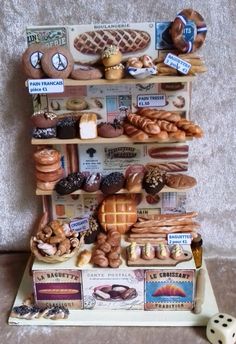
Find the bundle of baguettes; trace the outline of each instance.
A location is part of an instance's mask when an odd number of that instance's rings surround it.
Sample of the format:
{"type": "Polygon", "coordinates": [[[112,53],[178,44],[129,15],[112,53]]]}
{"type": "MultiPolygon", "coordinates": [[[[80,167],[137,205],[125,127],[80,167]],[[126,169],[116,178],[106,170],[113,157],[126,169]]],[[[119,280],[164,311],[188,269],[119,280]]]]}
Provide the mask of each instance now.
{"type": "Polygon", "coordinates": [[[203,136],[203,130],[199,126],[195,124],[191,121],[181,118],[179,113],[169,111],[146,108],[141,108],[135,113],[129,113],[124,124],[124,130],[127,136],[128,136],[139,141],[144,141],[150,137],[156,138],[158,142],[159,141],[165,142],[169,140],[184,141],[188,137],[192,137],[199,138],[203,136]]]}
{"type": "MultiPolygon", "coordinates": [[[[188,75],[194,75],[199,73],[203,73],[207,71],[207,69],[204,62],[201,57],[194,53],[191,53],[187,54],[179,54],[178,57],[187,62],[191,64],[191,67],[188,73],[188,75]]],[[[165,57],[166,56],[162,56],[156,60],[156,66],[158,70],[158,75],[166,76],[177,75],[178,75],[178,71],[175,69],[170,67],[164,63],[165,57]]]]}
{"type": "Polygon", "coordinates": [[[131,228],[127,241],[131,242],[135,241],[139,244],[143,244],[147,241],[154,244],[160,242],[167,243],[167,237],[169,233],[189,233],[192,235],[192,239],[197,237],[198,231],[200,226],[198,222],[196,222],[195,218],[198,214],[195,212],[190,212],[183,214],[160,214],[153,216],[151,220],[147,217],[139,217],[138,220],[131,228]]]}

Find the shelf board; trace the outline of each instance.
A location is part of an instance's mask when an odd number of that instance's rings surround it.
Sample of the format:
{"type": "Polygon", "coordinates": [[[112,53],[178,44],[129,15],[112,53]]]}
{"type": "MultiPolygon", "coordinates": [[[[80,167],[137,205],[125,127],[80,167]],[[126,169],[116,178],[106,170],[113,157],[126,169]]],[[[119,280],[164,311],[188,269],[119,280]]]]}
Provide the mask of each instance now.
{"type": "Polygon", "coordinates": [[[194,78],[194,76],[154,76],[149,78],[143,79],[137,79],[129,77],[124,78],[119,80],[108,80],[104,79],[88,80],[81,80],[65,79],[64,82],[64,86],[77,86],[104,85],[112,85],[116,84],[118,85],[131,84],[158,83],[168,83],[187,82],[191,82],[194,78]]]}
{"type": "Polygon", "coordinates": [[[33,146],[34,145],[52,145],[56,144],[60,145],[73,144],[81,144],[79,145],[86,144],[103,144],[122,143],[137,143],[141,144],[148,143],[154,143],[154,142],[163,144],[170,143],[178,142],[182,143],[186,141],[191,141],[193,137],[187,137],[185,141],[180,141],[172,139],[170,139],[166,141],[160,141],[155,138],[150,138],[144,141],[136,141],[129,137],[124,135],[121,136],[113,138],[106,138],[98,137],[94,139],[90,139],[82,140],[78,138],[70,139],[61,139],[57,138],[45,139],[40,139],[32,138],[31,142],[33,146]]]}
{"type": "MultiPolygon", "coordinates": [[[[104,79],[86,80],[84,80],[64,79],[64,86],[85,86],[106,85],[118,85],[131,84],[162,83],[169,83],[186,82],[190,82],[194,80],[195,76],[188,76],[182,75],[184,76],[155,76],[144,79],[136,79],[131,77],[127,77],[119,80],[108,80],[104,79]]],[[[25,84],[28,88],[28,84],[27,80],[25,84]]]]}
{"type": "MultiPolygon", "coordinates": [[[[165,186],[160,192],[160,193],[169,192],[186,192],[191,189],[178,189],[172,188],[165,186]]],[[[101,195],[103,194],[100,190],[92,193],[90,193],[80,189],[74,192],[69,194],[70,195],[81,195],[86,194],[101,195]]],[[[48,195],[52,195],[53,193],[57,193],[53,190],[47,190],[45,191],[38,188],[36,190],[36,195],[44,196],[48,195]]],[[[128,190],[124,189],[122,189],[116,194],[125,194],[129,193],[128,190]]]]}

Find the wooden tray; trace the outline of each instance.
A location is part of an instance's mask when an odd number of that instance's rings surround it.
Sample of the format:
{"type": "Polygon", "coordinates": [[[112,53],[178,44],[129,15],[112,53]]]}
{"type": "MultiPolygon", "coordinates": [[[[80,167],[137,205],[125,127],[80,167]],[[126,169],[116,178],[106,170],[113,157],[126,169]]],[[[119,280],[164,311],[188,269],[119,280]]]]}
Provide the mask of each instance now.
{"type": "Polygon", "coordinates": [[[138,267],[142,266],[144,267],[149,266],[154,267],[159,266],[163,267],[168,266],[175,266],[180,263],[191,260],[192,258],[192,253],[188,251],[184,251],[184,257],[180,260],[175,260],[171,258],[165,259],[162,260],[162,259],[155,258],[151,260],[147,260],[140,258],[139,258],[135,261],[130,261],[128,258],[128,247],[126,251],[127,257],[127,265],[129,266],[138,267]]]}

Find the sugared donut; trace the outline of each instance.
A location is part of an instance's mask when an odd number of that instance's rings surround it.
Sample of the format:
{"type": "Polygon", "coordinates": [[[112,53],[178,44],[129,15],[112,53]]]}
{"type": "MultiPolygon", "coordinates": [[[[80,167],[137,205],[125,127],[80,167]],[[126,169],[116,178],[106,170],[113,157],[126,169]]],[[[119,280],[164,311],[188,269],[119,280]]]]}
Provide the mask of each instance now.
{"type": "Polygon", "coordinates": [[[57,181],[58,180],[62,178],[63,174],[63,169],[61,168],[58,169],[54,171],[48,172],[41,172],[36,170],[36,179],[40,181],[47,182],[57,181]]]}
{"type": "Polygon", "coordinates": [[[72,79],[79,80],[91,80],[98,79],[102,78],[103,75],[100,69],[89,65],[75,65],[73,70],[70,76],[72,79]]]}
{"type": "Polygon", "coordinates": [[[175,47],[181,52],[186,53],[194,52],[202,46],[205,40],[207,29],[205,22],[202,16],[197,12],[192,9],[185,9],[179,13],[172,24],[171,29],[171,36],[175,47]],[[185,27],[190,20],[194,22],[196,26],[196,35],[193,43],[184,39],[183,34],[185,27]]]}
{"type": "Polygon", "coordinates": [[[44,148],[39,150],[34,153],[34,159],[37,164],[46,165],[50,165],[55,163],[59,161],[61,157],[61,154],[57,150],[49,148],[44,148]]]}

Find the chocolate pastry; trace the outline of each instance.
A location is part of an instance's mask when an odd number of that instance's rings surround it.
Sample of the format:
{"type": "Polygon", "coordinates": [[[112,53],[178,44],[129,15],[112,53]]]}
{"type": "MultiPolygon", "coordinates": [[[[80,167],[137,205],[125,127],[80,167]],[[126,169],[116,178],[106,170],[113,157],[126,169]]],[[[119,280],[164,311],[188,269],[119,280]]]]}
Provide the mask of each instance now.
{"type": "Polygon", "coordinates": [[[98,235],[100,231],[100,227],[96,219],[92,216],[90,216],[89,221],[89,228],[84,234],[83,232],[84,243],[86,244],[90,244],[96,241],[98,235]]]}
{"type": "Polygon", "coordinates": [[[76,137],[76,122],[72,117],[68,117],[61,120],[57,123],[57,137],[61,139],[71,139],[76,137]]]}
{"type": "Polygon", "coordinates": [[[50,128],[34,128],[32,132],[32,137],[36,138],[37,139],[44,139],[55,138],[57,135],[57,131],[56,127],[52,127],[50,128]]]}
{"type": "Polygon", "coordinates": [[[115,290],[112,290],[107,293],[110,295],[111,299],[120,299],[121,297],[121,293],[120,292],[115,290]]]}
{"type": "Polygon", "coordinates": [[[114,172],[108,175],[102,180],[100,188],[103,193],[107,195],[109,195],[113,194],[117,192],[124,187],[125,179],[122,173],[118,172],[114,172]]]}
{"type": "Polygon", "coordinates": [[[133,299],[133,298],[137,297],[137,292],[135,288],[130,288],[128,289],[121,294],[122,299],[127,300],[133,299]]]}
{"type": "Polygon", "coordinates": [[[97,127],[98,136],[106,138],[109,138],[121,136],[123,134],[124,130],[121,124],[116,120],[115,119],[113,123],[103,123],[105,122],[100,123],[97,127]]]}
{"type": "Polygon", "coordinates": [[[82,185],[84,181],[84,176],[83,174],[79,172],[69,174],[66,178],[61,179],[55,186],[55,189],[58,194],[64,195],[69,194],[81,188],[82,185]]]}
{"type": "Polygon", "coordinates": [[[98,190],[99,190],[102,178],[102,177],[101,173],[92,173],[86,178],[83,186],[83,190],[89,192],[94,192],[98,190]]]}
{"type": "Polygon", "coordinates": [[[155,169],[150,169],[145,175],[143,181],[143,187],[148,194],[154,195],[161,191],[161,190],[165,185],[165,175],[162,173],[160,173],[159,169],[157,169],[153,168],[155,169]]]}
{"type": "Polygon", "coordinates": [[[48,128],[55,127],[58,121],[58,119],[56,115],[52,112],[42,111],[37,111],[39,112],[35,112],[31,117],[31,120],[33,127],[42,128],[48,128]]]}

